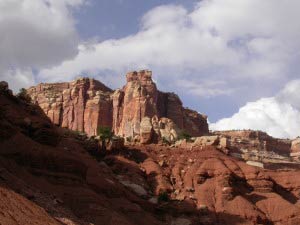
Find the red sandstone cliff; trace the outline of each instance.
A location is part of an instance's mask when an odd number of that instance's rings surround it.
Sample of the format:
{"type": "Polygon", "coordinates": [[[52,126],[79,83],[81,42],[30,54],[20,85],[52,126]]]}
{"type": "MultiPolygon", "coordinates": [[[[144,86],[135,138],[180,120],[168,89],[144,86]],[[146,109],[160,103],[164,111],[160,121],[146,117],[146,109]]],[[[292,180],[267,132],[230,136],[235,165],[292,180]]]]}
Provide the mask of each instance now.
{"type": "Polygon", "coordinates": [[[91,136],[96,134],[99,126],[106,126],[111,127],[117,135],[134,138],[137,137],[144,137],[144,143],[149,142],[153,140],[154,136],[163,137],[171,140],[181,129],[194,136],[199,136],[208,133],[207,117],[192,110],[183,107],[182,102],[176,94],[172,93],[164,93],[159,91],[152,79],[152,73],[149,71],[140,71],[126,74],[127,82],[124,87],[113,92],[107,87],[100,82],[93,79],[85,78],[79,79],[69,83],[40,84],[35,87],[31,87],[28,91],[34,102],[38,103],[54,124],[74,130],[83,131],[91,136]],[[147,121],[146,117],[150,119],[150,124],[144,123],[141,124],[142,120],[147,121]],[[168,132],[164,129],[166,121],[169,128],[168,132]],[[169,120],[160,120],[167,117],[169,120]]]}
{"type": "MultiPolygon", "coordinates": [[[[106,225],[176,225],[183,224],[187,225],[278,224],[300,224],[300,208],[299,204],[300,188],[300,168],[299,163],[284,165],[275,163],[271,169],[265,169],[251,166],[240,160],[226,154],[218,147],[229,148],[227,141],[239,148],[256,148],[263,151],[267,150],[264,143],[268,141],[276,147],[273,141],[265,133],[253,131],[237,131],[221,132],[214,136],[202,136],[195,140],[196,145],[190,149],[160,145],[131,145],[110,151],[97,158],[97,141],[55,126],[51,122],[39,107],[13,95],[5,82],[0,82],[0,224],[67,224],[81,225],[85,224],[106,225]]],[[[143,117],[141,123],[142,134],[147,138],[147,127],[163,133],[177,128],[171,118],[143,117]]],[[[292,142],[293,151],[298,151],[299,139],[292,142]]],[[[73,104],[80,102],[80,94],[71,99],[73,104]]],[[[90,86],[81,85],[82,90],[90,86]]],[[[87,109],[84,104],[83,112],[87,109]]]]}
{"type": "Polygon", "coordinates": [[[177,95],[173,93],[164,93],[159,91],[152,79],[152,75],[151,71],[142,71],[129,73],[126,75],[127,83],[121,90],[117,90],[113,95],[114,114],[113,121],[113,128],[117,134],[127,137],[134,137],[141,134],[141,122],[144,117],[147,117],[151,119],[160,118],[167,118],[173,121],[179,129],[184,130],[194,136],[199,136],[208,133],[207,117],[187,108],[184,108],[181,101],[177,95]]]}
{"type": "MultiPolygon", "coordinates": [[[[277,224],[300,225],[300,209],[298,200],[300,195],[300,171],[299,164],[285,168],[279,164],[276,168],[268,170],[248,165],[243,161],[227,155],[211,144],[215,142],[211,135],[205,146],[200,146],[190,149],[176,148],[160,145],[130,145],[114,151],[109,151],[97,161],[94,157],[97,150],[93,137],[90,139],[53,125],[40,108],[12,95],[5,84],[0,82],[0,224],[68,224],[81,225],[87,224],[104,225],[190,225],[277,224]]],[[[228,132],[228,137],[240,139],[250,139],[256,145],[258,137],[263,138],[264,134],[255,132],[228,132]]],[[[159,122],[171,127],[170,119],[163,118],[159,122]]],[[[142,120],[142,126],[153,123],[145,116],[142,120]]],[[[205,137],[201,137],[204,145],[205,137]]]]}
{"type": "Polygon", "coordinates": [[[77,131],[83,131],[90,135],[96,135],[99,126],[112,126],[112,107],[110,97],[111,92],[113,91],[100,82],[93,79],[85,78],[81,78],[69,83],[39,84],[38,86],[32,87],[28,90],[29,95],[31,96],[33,101],[39,105],[54,124],[77,131]]]}

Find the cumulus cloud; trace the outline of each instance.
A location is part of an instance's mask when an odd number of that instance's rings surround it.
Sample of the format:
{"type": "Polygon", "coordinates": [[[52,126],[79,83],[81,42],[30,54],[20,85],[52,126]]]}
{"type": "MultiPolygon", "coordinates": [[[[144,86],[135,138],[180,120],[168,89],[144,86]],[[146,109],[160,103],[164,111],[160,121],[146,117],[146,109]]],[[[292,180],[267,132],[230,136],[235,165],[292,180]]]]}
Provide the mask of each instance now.
{"type": "Polygon", "coordinates": [[[76,7],[82,4],[84,0],[0,0],[0,79],[5,79],[9,81],[11,86],[15,89],[23,82],[23,86],[33,83],[33,73],[27,72],[34,69],[37,70],[60,63],[64,60],[76,56],[78,52],[78,36],[75,28],[75,24],[69,7],[76,7]]]}
{"type": "MultiPolygon", "coordinates": [[[[229,97],[246,101],[258,96],[273,94],[280,84],[288,82],[298,76],[300,68],[298,61],[300,53],[300,22],[298,10],[300,6],[300,0],[200,0],[191,11],[180,5],[162,5],[147,12],[140,21],[140,27],[138,32],[119,39],[111,39],[103,41],[90,41],[78,43],[78,39],[71,8],[81,6],[85,0],[0,0],[0,77],[9,80],[16,87],[29,85],[37,81],[50,82],[55,81],[70,80],[80,75],[94,75],[113,87],[119,87],[123,82],[121,78],[126,71],[141,69],[151,69],[160,87],[170,90],[204,98],[229,97]]],[[[224,119],[212,125],[213,129],[248,128],[264,130],[277,137],[291,137],[297,135],[299,124],[299,97],[294,96],[299,86],[298,81],[291,82],[275,97],[261,99],[255,102],[250,102],[243,107],[232,118],[224,119]]]]}
{"type": "Polygon", "coordinates": [[[254,102],[250,102],[240,108],[238,112],[229,118],[222,119],[215,123],[210,124],[210,128],[214,130],[250,129],[264,131],[275,137],[282,138],[294,138],[300,135],[300,99],[299,95],[300,85],[300,80],[295,80],[288,83],[276,96],[268,98],[262,98],[254,102]]]}
{"type": "Polygon", "coordinates": [[[210,98],[216,96],[223,95],[230,95],[235,90],[231,89],[224,89],[223,86],[227,84],[223,81],[219,80],[206,80],[198,82],[195,82],[187,80],[178,80],[174,82],[176,85],[181,87],[187,90],[188,93],[205,98],[210,98]]]}
{"type": "MultiPolygon", "coordinates": [[[[203,83],[209,83],[213,80],[222,80],[222,84],[215,86],[206,84],[207,92],[214,96],[218,96],[232,94],[242,86],[254,89],[250,86],[259,80],[271,86],[273,80],[287,81],[294,75],[289,73],[289,69],[298,56],[300,47],[300,25],[298,10],[300,2],[296,0],[287,1],[275,0],[266,0],[262,2],[258,0],[203,0],[198,3],[193,10],[189,11],[180,5],[164,5],[155,8],[146,13],[142,19],[139,32],[120,39],[112,39],[101,42],[83,43],[79,46],[79,53],[73,60],[67,60],[56,66],[40,71],[39,78],[55,81],[62,80],[62,74],[65,79],[71,79],[81,73],[104,74],[110,73],[115,79],[119,78],[120,74],[130,70],[149,68],[159,75],[156,79],[167,87],[167,79],[171,87],[184,88],[188,89],[191,85],[179,86],[176,78],[186,82],[191,82],[203,87],[203,83]]],[[[203,92],[192,89],[189,93],[203,97],[203,92]]]]}
{"type": "Polygon", "coordinates": [[[40,72],[42,78],[55,80],[60,78],[62,74],[67,74],[71,77],[80,73],[87,71],[94,73],[98,70],[103,71],[108,70],[118,74],[131,70],[146,68],[150,68],[156,71],[160,71],[167,70],[168,74],[171,71],[177,71],[173,76],[179,75],[185,71],[199,67],[203,68],[209,62],[215,62],[219,65],[228,65],[233,63],[237,58],[234,52],[226,48],[226,43],[222,42],[219,38],[215,38],[208,34],[203,33],[188,27],[187,22],[189,15],[187,11],[181,6],[161,6],[147,13],[142,21],[141,31],[132,36],[117,40],[108,40],[100,43],[84,44],[80,45],[80,52],[74,60],[69,60],[56,67],[49,69],[40,72]],[[227,52],[228,57],[222,57],[227,52]],[[210,48],[207,47],[207,43],[210,43],[210,48]],[[205,53],[205,57],[200,56],[205,53]]]}
{"type": "Polygon", "coordinates": [[[22,88],[27,87],[28,87],[34,84],[34,76],[32,70],[29,69],[25,70],[21,70],[15,69],[17,70],[8,70],[3,73],[2,72],[1,79],[6,81],[10,84],[13,91],[16,92],[22,88]]]}

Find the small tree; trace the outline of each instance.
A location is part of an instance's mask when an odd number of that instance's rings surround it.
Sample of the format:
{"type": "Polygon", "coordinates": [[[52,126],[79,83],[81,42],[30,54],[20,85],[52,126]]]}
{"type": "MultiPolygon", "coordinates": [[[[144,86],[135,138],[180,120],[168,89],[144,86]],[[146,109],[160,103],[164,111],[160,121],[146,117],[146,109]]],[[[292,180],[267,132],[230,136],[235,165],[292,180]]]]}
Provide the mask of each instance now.
{"type": "Polygon", "coordinates": [[[19,93],[17,95],[18,98],[28,103],[32,102],[31,101],[31,98],[29,94],[28,94],[26,89],[25,88],[21,88],[19,91],[19,93]]]}
{"type": "Polygon", "coordinates": [[[161,192],[160,194],[159,192],[158,198],[158,202],[168,202],[170,200],[169,197],[169,196],[167,192],[161,192]]]}
{"type": "Polygon", "coordinates": [[[106,151],[106,145],[107,141],[108,143],[110,142],[112,137],[113,137],[113,131],[112,133],[111,128],[107,127],[99,127],[98,130],[98,134],[100,138],[101,142],[101,147],[103,152],[106,151]]]}
{"type": "Polygon", "coordinates": [[[192,136],[188,133],[185,131],[183,131],[179,134],[178,139],[180,140],[185,139],[189,142],[191,140],[192,136]]]}

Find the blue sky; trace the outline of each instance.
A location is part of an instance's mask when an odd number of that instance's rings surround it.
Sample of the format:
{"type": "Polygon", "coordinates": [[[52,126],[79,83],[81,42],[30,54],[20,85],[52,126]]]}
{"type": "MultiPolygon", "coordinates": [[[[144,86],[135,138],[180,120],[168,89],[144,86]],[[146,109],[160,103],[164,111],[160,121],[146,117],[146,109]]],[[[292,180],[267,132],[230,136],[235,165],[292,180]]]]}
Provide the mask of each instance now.
{"type": "Polygon", "coordinates": [[[145,1],[137,0],[90,0],[86,6],[75,11],[74,15],[77,21],[77,25],[76,26],[82,39],[96,38],[102,40],[113,38],[120,38],[138,32],[141,18],[147,11],[159,5],[166,4],[180,4],[190,9],[191,9],[196,2],[193,0],[149,0],[145,1]]]}
{"type": "MultiPolygon", "coordinates": [[[[118,39],[138,32],[141,24],[141,19],[146,12],[158,6],[172,4],[184,6],[187,10],[192,10],[195,5],[198,1],[190,0],[151,0],[147,1],[133,0],[90,0],[86,6],[75,11],[74,14],[76,21],[76,27],[82,40],[96,39],[100,41],[108,39],[118,39]]],[[[226,116],[229,116],[239,108],[239,102],[237,102],[232,99],[214,99],[215,104],[211,104],[211,99],[202,98],[199,102],[199,98],[185,94],[185,90],[172,90],[172,88],[166,88],[164,83],[158,84],[159,88],[168,91],[174,91],[180,95],[185,105],[198,110],[209,115],[211,122],[226,116]]],[[[158,76],[160,74],[154,74],[158,76]]]]}
{"type": "Polygon", "coordinates": [[[42,82],[51,82],[70,81],[79,76],[89,76],[98,79],[112,88],[118,88],[125,84],[125,72],[142,69],[149,69],[153,71],[153,77],[160,90],[176,92],[187,106],[207,115],[211,123],[211,129],[260,129],[278,137],[294,137],[300,135],[300,100],[296,97],[300,88],[299,62],[300,50],[300,17],[298,12],[300,1],[295,0],[172,0],[50,0],[1,0],[0,5],[0,78],[9,82],[11,88],[15,91],[22,87],[27,87],[42,82]]]}

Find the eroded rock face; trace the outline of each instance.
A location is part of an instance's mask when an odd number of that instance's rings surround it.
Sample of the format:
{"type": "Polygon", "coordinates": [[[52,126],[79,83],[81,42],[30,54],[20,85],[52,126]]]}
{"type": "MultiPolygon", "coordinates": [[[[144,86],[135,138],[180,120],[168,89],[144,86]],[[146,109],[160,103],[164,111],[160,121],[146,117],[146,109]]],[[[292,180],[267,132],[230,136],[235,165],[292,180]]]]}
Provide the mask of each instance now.
{"type": "Polygon", "coordinates": [[[144,117],[141,122],[140,125],[140,142],[143,144],[147,144],[151,142],[152,140],[153,134],[153,130],[151,120],[149,117],[144,117]]]}
{"type": "Polygon", "coordinates": [[[181,101],[177,95],[173,93],[164,93],[159,91],[152,79],[152,75],[151,71],[141,71],[139,72],[132,72],[127,74],[127,84],[120,90],[115,91],[113,95],[113,105],[114,111],[113,124],[113,128],[116,134],[127,137],[134,137],[141,133],[141,121],[146,117],[151,118],[153,129],[157,131],[158,129],[157,122],[163,118],[167,118],[180,129],[185,131],[194,136],[199,136],[208,133],[207,117],[189,109],[183,107],[181,101]]]}
{"type": "MultiPolygon", "coordinates": [[[[205,144],[213,142],[205,140],[203,148],[191,148],[190,150],[162,145],[130,145],[120,151],[108,151],[103,160],[95,160],[95,152],[89,151],[95,148],[94,139],[68,131],[52,125],[50,121],[36,105],[26,103],[13,96],[0,92],[0,207],[0,224],[99,224],[116,225],[175,225],[222,224],[226,225],[239,224],[300,224],[299,198],[300,194],[300,163],[286,166],[278,164],[276,168],[266,170],[255,166],[248,165],[244,162],[221,152],[218,146],[205,144]],[[52,133],[59,135],[58,142],[54,146],[40,140],[52,133]]],[[[153,130],[161,132],[164,126],[171,126],[171,119],[157,118],[158,127],[153,130]]],[[[257,143],[255,133],[248,132],[252,138],[253,144],[257,143]]],[[[119,146],[116,150],[121,147],[124,140],[118,138],[119,146]]],[[[243,133],[243,139],[247,137],[247,133],[243,133]]],[[[213,137],[203,137],[208,140],[213,137]]],[[[239,143],[238,139],[232,144],[239,143]]],[[[233,138],[228,136],[229,141],[233,138]]]]}
{"type": "Polygon", "coordinates": [[[199,136],[208,133],[207,117],[189,109],[183,107],[181,101],[177,95],[173,93],[164,93],[159,91],[152,79],[152,72],[144,70],[137,72],[131,72],[126,75],[127,82],[124,88],[113,91],[100,82],[93,79],[85,78],[78,79],[69,83],[40,84],[27,90],[34,102],[38,103],[45,113],[51,120],[54,124],[74,130],[86,132],[89,136],[96,135],[99,127],[104,126],[112,127],[115,134],[124,137],[138,138],[141,142],[146,143],[157,140],[162,137],[172,140],[177,137],[179,130],[183,130],[193,136],[199,136]],[[156,129],[157,132],[151,132],[156,129]]]}
{"type": "Polygon", "coordinates": [[[298,138],[292,141],[292,147],[291,148],[292,152],[296,152],[299,153],[300,151],[300,138],[298,138]]]}
{"type": "MultiPolygon", "coordinates": [[[[163,117],[158,122],[158,128],[155,129],[156,133],[160,138],[170,142],[176,141],[180,132],[179,128],[178,127],[171,119],[163,117]]],[[[155,124],[156,117],[154,117],[152,121],[153,121],[153,125],[155,126],[156,122],[155,124]]]]}
{"type": "Polygon", "coordinates": [[[84,132],[91,136],[97,134],[97,130],[99,126],[112,126],[112,102],[110,98],[112,91],[100,82],[93,79],[85,78],[81,78],[69,83],[41,84],[35,87],[30,88],[28,91],[34,102],[38,103],[45,113],[51,120],[54,124],[74,130],[84,132]]]}
{"type": "Polygon", "coordinates": [[[140,72],[134,72],[126,74],[127,83],[122,90],[117,90],[113,95],[114,114],[113,123],[114,126],[113,129],[117,135],[128,137],[134,137],[141,134],[141,125],[142,119],[146,117],[151,118],[155,115],[157,115],[157,99],[158,91],[155,84],[152,80],[152,75],[150,71],[142,71],[140,72]]]}
{"type": "Polygon", "coordinates": [[[219,131],[214,134],[227,138],[227,145],[229,145],[233,148],[244,149],[249,151],[266,152],[273,152],[282,155],[288,156],[291,150],[291,140],[283,140],[274,138],[265,133],[266,132],[247,130],[243,130],[241,131],[219,131]]]}

